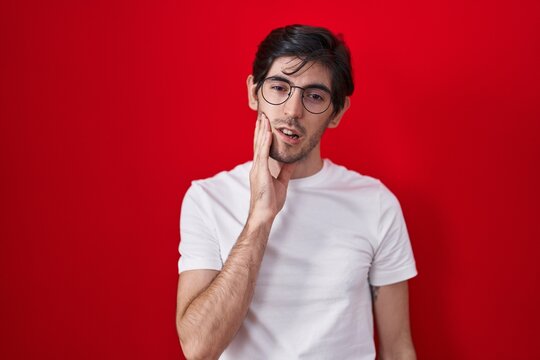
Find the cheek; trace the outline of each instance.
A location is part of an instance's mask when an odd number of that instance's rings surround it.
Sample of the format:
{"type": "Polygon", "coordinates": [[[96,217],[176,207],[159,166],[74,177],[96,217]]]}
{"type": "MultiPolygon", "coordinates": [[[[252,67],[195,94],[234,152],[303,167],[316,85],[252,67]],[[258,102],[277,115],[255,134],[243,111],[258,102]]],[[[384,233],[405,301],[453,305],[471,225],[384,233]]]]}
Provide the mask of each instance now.
{"type": "Polygon", "coordinates": [[[258,107],[258,111],[259,113],[263,113],[270,119],[271,123],[275,121],[277,119],[281,119],[282,117],[279,110],[281,106],[276,106],[268,104],[263,100],[259,100],[258,107]]]}
{"type": "Polygon", "coordinates": [[[311,139],[311,141],[319,142],[327,128],[328,123],[326,122],[322,124],[318,124],[318,126],[311,126],[306,129],[311,139]]]}

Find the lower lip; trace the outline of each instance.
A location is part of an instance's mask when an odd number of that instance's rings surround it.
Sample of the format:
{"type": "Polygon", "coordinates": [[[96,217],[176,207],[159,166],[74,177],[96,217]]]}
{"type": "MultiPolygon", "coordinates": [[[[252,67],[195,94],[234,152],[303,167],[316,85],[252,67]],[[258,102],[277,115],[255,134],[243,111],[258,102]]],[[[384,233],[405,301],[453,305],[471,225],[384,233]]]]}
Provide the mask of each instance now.
{"type": "Polygon", "coordinates": [[[302,138],[300,137],[296,138],[292,138],[284,134],[279,130],[276,129],[275,133],[285,142],[292,145],[298,144],[301,140],[302,138]]]}

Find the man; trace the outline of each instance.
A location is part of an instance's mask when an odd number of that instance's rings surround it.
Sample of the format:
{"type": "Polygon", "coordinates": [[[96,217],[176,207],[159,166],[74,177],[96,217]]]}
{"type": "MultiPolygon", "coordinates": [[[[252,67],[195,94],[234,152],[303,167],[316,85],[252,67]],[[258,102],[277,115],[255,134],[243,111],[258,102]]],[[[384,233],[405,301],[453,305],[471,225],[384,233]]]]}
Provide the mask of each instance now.
{"type": "Polygon", "coordinates": [[[184,197],[180,224],[181,232],[177,313],[177,328],[184,354],[191,359],[375,359],[373,312],[378,330],[379,354],[381,359],[416,359],[409,324],[407,279],[416,275],[415,263],[398,200],[377,180],[348,170],[320,157],[320,141],[325,129],[337,127],[350,105],[349,97],[353,91],[349,52],[344,43],[326,29],[295,25],[273,30],[259,46],[251,75],[247,79],[249,106],[257,112],[253,161],[205,180],[194,182],[184,197]]]}

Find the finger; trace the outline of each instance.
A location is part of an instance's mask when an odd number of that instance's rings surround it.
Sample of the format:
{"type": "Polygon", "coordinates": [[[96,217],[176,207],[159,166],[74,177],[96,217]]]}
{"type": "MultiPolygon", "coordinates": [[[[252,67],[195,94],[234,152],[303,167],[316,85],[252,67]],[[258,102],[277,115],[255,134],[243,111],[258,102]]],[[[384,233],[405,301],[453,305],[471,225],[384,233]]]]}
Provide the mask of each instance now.
{"type": "Polygon", "coordinates": [[[260,160],[262,164],[268,164],[269,152],[272,140],[272,133],[270,127],[269,119],[267,118],[265,114],[262,114],[261,119],[262,124],[261,125],[262,129],[261,130],[261,142],[258,151],[258,155],[260,160]]]}
{"type": "Polygon", "coordinates": [[[261,124],[260,118],[260,114],[258,114],[256,122],[255,130],[254,132],[253,145],[254,159],[256,156],[259,140],[260,134],[260,122],[261,124]]]}
{"type": "Polygon", "coordinates": [[[264,128],[265,124],[263,120],[263,113],[258,114],[257,125],[257,131],[256,142],[254,151],[254,155],[257,160],[259,159],[261,150],[262,143],[264,142],[264,128]]]}
{"type": "Polygon", "coordinates": [[[254,147],[254,159],[258,159],[261,150],[261,146],[264,141],[264,124],[263,117],[265,116],[264,113],[261,113],[258,115],[256,128],[257,130],[254,147]]]}
{"type": "Polygon", "coordinates": [[[287,163],[282,166],[279,174],[277,178],[278,181],[284,185],[287,186],[290,179],[291,179],[292,175],[293,174],[297,164],[295,163],[287,163]]]}

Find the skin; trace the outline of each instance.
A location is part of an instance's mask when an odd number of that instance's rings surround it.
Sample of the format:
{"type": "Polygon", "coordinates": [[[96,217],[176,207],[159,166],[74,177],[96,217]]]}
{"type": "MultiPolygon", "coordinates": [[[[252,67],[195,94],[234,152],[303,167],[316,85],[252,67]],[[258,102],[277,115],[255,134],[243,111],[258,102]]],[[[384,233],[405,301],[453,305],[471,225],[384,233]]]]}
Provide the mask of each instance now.
{"type": "MultiPolygon", "coordinates": [[[[249,214],[243,230],[232,249],[221,271],[209,270],[197,270],[185,271],[180,275],[178,286],[176,325],[183,351],[187,359],[217,359],[234,337],[247,313],[253,294],[257,278],[273,221],[285,203],[289,179],[306,177],[314,174],[322,168],[323,163],[320,153],[320,140],[326,128],[336,128],[351,102],[347,97],[344,110],[332,117],[332,105],[324,114],[310,114],[302,105],[300,91],[295,91],[288,101],[278,106],[267,104],[256,91],[251,74],[247,80],[249,106],[258,113],[255,127],[253,164],[250,173],[250,187],[251,193],[249,214]],[[285,126],[301,135],[296,144],[288,143],[279,132],[285,126]]],[[[407,282],[379,287],[373,303],[380,344],[380,359],[416,359],[410,335],[407,282]]],[[[330,75],[327,69],[317,64],[311,64],[290,77],[284,74],[298,63],[298,59],[290,57],[276,58],[267,76],[279,75],[287,78],[295,85],[305,87],[319,82],[330,88],[330,75]]]]}
{"type": "MultiPolygon", "coordinates": [[[[323,164],[320,151],[320,141],[327,128],[337,128],[343,115],[348,109],[350,105],[350,100],[347,96],[344,109],[338,114],[332,117],[332,106],[323,114],[312,114],[303,107],[301,99],[302,92],[296,89],[289,100],[279,106],[271,105],[264,101],[260,92],[256,93],[256,86],[253,82],[253,77],[249,75],[247,81],[249,105],[251,109],[267,116],[270,122],[272,137],[269,164],[272,175],[278,174],[283,160],[295,159],[296,168],[291,178],[300,178],[313,175],[321,169],[323,164]],[[280,138],[278,131],[281,127],[293,128],[301,135],[300,143],[292,147],[280,138]]],[[[329,71],[324,67],[318,64],[309,64],[290,77],[284,73],[295,69],[300,62],[296,57],[283,57],[275,60],[266,77],[278,76],[289,79],[294,85],[305,87],[314,84],[321,84],[331,89],[331,77],[329,71]]]]}
{"type": "Polygon", "coordinates": [[[410,327],[409,310],[408,281],[404,281],[399,283],[378,287],[372,288],[373,300],[373,308],[379,343],[378,346],[378,359],[387,360],[416,360],[416,355],[412,339],[410,327]]]}

